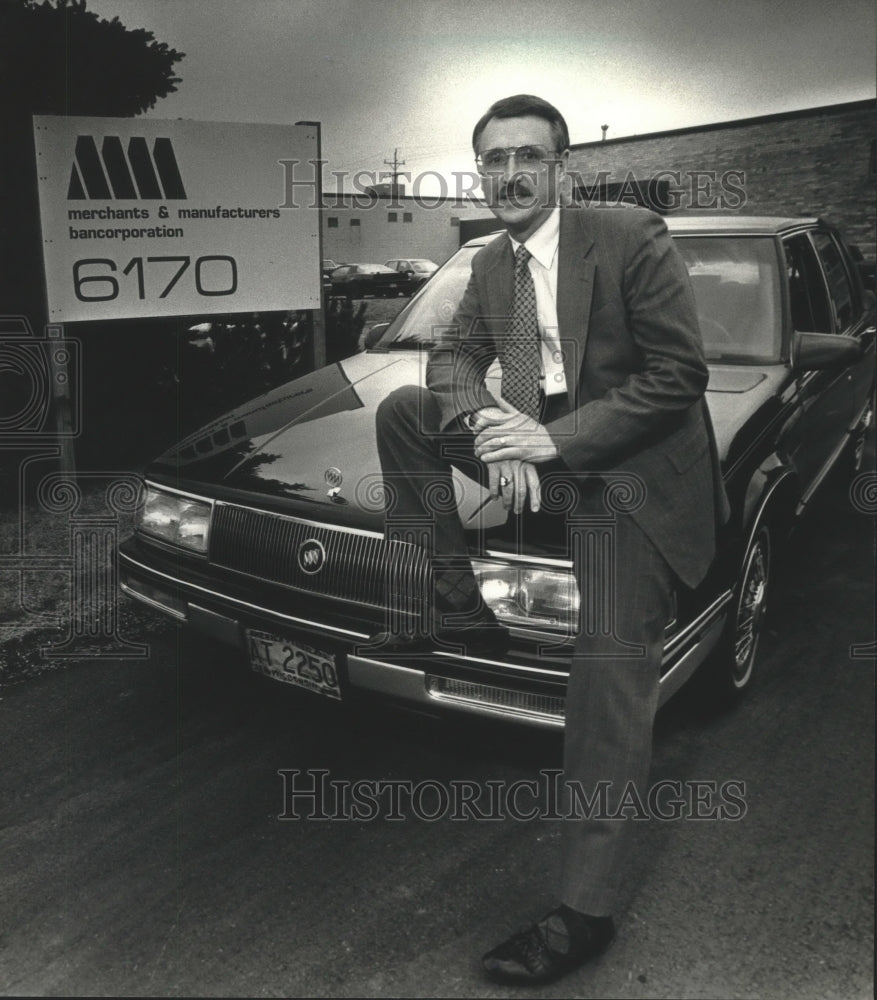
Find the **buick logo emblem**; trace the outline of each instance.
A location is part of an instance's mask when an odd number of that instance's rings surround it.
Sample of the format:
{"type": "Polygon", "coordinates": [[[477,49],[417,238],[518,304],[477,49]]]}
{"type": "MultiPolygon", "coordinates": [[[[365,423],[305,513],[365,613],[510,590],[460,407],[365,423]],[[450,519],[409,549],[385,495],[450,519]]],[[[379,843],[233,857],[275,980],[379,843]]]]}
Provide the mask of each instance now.
{"type": "Polygon", "coordinates": [[[336,467],[329,467],[324,474],[325,482],[329,487],[336,488],[340,487],[343,481],[343,476],[340,470],[336,467]]]}
{"type": "Polygon", "coordinates": [[[324,566],[326,557],[325,550],[321,542],[315,539],[309,539],[299,546],[297,557],[298,564],[301,570],[307,574],[314,574],[320,571],[324,566]]]}

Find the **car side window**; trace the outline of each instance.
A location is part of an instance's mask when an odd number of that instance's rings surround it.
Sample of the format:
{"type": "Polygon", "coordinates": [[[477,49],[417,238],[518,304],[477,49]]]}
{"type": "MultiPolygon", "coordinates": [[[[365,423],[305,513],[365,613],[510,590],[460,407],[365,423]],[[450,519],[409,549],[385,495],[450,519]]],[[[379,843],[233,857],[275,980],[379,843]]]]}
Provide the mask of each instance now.
{"type": "Polygon", "coordinates": [[[832,312],[819,263],[812,245],[806,235],[798,235],[785,240],[784,245],[790,300],[792,326],[796,331],[833,333],[832,312]]]}
{"type": "Polygon", "coordinates": [[[851,325],[858,311],[855,291],[841,252],[831,235],[824,232],[816,232],[814,236],[814,242],[825,271],[831,303],[838,331],[844,331],[851,325]]]}

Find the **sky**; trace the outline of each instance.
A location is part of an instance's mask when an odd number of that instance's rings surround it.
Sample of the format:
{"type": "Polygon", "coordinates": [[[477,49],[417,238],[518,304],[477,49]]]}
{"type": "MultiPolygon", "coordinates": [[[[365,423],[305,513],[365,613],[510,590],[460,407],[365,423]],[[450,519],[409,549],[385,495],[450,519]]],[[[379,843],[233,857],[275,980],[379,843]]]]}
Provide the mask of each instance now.
{"type": "MultiPolygon", "coordinates": [[[[102,17],[118,16],[127,28],[143,27],[186,56],[177,66],[178,92],[158,102],[150,117],[276,123],[313,120],[322,122],[322,151],[330,171],[386,171],[395,155],[413,175],[472,170],[471,129],[493,100],[518,92],[536,93],[557,105],[567,119],[573,143],[599,140],[605,123],[609,139],[876,97],[877,17],[873,0],[533,0],[88,0],[87,7],[102,17]]],[[[424,180],[421,193],[434,193],[435,187],[424,180]]]]}

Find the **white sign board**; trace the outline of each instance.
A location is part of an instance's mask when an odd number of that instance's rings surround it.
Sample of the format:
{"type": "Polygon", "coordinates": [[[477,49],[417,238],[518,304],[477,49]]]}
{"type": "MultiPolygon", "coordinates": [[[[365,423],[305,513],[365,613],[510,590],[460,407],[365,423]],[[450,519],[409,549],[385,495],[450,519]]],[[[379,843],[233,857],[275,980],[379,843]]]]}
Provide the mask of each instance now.
{"type": "Polygon", "coordinates": [[[320,308],[319,196],[316,187],[317,127],[167,120],[34,116],[34,129],[47,292],[50,322],[320,308]],[[284,207],[284,170],[281,161],[296,161],[296,178],[315,178],[311,197],[299,197],[297,207],[284,207]]]}

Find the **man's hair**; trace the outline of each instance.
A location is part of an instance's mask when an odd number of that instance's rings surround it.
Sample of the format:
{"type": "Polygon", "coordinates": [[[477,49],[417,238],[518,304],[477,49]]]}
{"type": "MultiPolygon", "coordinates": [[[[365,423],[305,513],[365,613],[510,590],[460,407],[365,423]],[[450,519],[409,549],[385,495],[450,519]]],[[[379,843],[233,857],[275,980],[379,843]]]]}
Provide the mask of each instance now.
{"type": "Polygon", "coordinates": [[[481,135],[489,121],[494,118],[504,119],[531,116],[543,119],[550,124],[556,147],[555,152],[560,153],[569,147],[569,136],[567,124],[561,113],[552,105],[546,101],[533,95],[522,94],[501,99],[493,104],[475,125],[472,138],[473,150],[478,154],[478,145],[481,135]]]}

